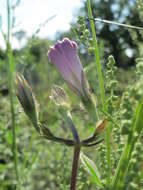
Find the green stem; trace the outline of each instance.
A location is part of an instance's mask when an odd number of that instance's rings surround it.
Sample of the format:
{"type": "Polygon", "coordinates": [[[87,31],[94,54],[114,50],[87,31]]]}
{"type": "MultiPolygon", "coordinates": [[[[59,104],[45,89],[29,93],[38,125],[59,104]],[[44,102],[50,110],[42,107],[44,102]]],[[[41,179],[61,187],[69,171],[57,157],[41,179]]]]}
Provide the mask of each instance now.
{"type": "Polygon", "coordinates": [[[116,172],[113,179],[111,186],[111,190],[120,190],[122,189],[123,181],[124,183],[124,178],[126,174],[128,168],[129,162],[131,155],[131,149],[132,145],[131,145],[128,143],[127,143],[123,151],[119,162],[117,167],[116,172]]]}
{"type": "Polygon", "coordinates": [[[10,44],[10,36],[11,24],[10,20],[11,20],[10,8],[10,4],[9,0],[7,0],[7,49],[8,63],[9,67],[8,65],[8,81],[10,97],[10,105],[11,113],[12,129],[12,148],[14,163],[15,172],[17,181],[19,181],[18,169],[17,154],[16,140],[15,123],[15,116],[13,96],[13,77],[14,65],[12,52],[10,44]]]}
{"type": "MultiPolygon", "coordinates": [[[[90,0],[87,0],[88,17],[91,19],[89,19],[92,35],[94,46],[95,62],[97,70],[99,85],[99,87],[101,99],[103,110],[105,113],[106,111],[106,106],[105,95],[104,86],[104,82],[101,69],[100,58],[98,50],[98,45],[97,41],[95,28],[93,16],[91,6],[90,0]]],[[[107,182],[108,186],[110,184],[111,172],[111,160],[110,156],[111,158],[110,141],[110,130],[107,126],[106,128],[105,140],[106,148],[106,156],[108,167],[108,173],[107,182]]]]}
{"type": "MultiPolygon", "coordinates": [[[[90,19],[90,24],[93,40],[94,46],[95,62],[97,70],[98,77],[99,83],[99,87],[101,98],[102,105],[104,112],[106,109],[105,95],[104,90],[104,83],[102,75],[100,60],[100,58],[98,50],[98,46],[97,41],[95,28],[94,21],[90,19]]],[[[90,0],[87,0],[88,16],[88,17],[93,19],[93,17],[91,7],[90,0]]]]}
{"type": "Polygon", "coordinates": [[[80,145],[78,144],[76,144],[74,148],[74,154],[72,168],[72,172],[70,184],[70,190],[76,190],[76,180],[78,168],[78,165],[80,153],[80,145]]]}
{"type": "Polygon", "coordinates": [[[106,147],[106,157],[108,165],[107,174],[107,180],[106,178],[107,185],[110,185],[111,175],[111,159],[110,152],[111,154],[110,143],[110,133],[111,131],[110,126],[110,122],[107,122],[105,137],[106,147]]]}

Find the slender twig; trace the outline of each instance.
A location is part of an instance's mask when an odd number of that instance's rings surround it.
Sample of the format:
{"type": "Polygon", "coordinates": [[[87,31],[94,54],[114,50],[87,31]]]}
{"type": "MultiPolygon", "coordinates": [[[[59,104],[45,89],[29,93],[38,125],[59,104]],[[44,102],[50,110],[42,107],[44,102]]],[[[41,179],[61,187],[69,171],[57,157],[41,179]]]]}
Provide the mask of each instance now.
{"type": "Polygon", "coordinates": [[[92,143],[83,143],[82,146],[86,147],[90,147],[95,146],[101,143],[101,141],[102,143],[104,139],[101,139],[92,143]]]}
{"type": "Polygon", "coordinates": [[[13,96],[13,77],[14,65],[12,52],[10,44],[10,38],[11,22],[11,17],[10,8],[10,4],[9,0],[7,0],[7,41],[6,39],[7,45],[7,50],[8,62],[9,68],[8,77],[8,81],[10,96],[10,100],[11,114],[12,130],[12,148],[14,163],[15,172],[16,176],[17,182],[19,181],[18,169],[17,154],[16,140],[15,123],[15,116],[13,96]]]}
{"type": "MultiPolygon", "coordinates": [[[[90,0],[87,0],[88,17],[91,19],[89,19],[91,30],[92,35],[93,39],[94,47],[95,60],[97,72],[98,75],[99,87],[101,99],[103,111],[106,112],[106,104],[105,97],[104,86],[104,82],[101,69],[100,58],[98,50],[98,45],[97,41],[95,28],[93,15],[92,12],[90,0]]],[[[105,140],[106,148],[106,156],[108,167],[107,178],[107,182],[108,186],[110,184],[111,172],[110,167],[111,169],[111,160],[110,156],[111,158],[110,147],[110,128],[109,126],[107,127],[106,128],[105,140]]]]}
{"type": "Polygon", "coordinates": [[[76,190],[76,180],[78,168],[78,165],[80,153],[80,145],[78,144],[76,144],[74,148],[74,154],[72,168],[72,172],[70,184],[70,190],[76,190]]]}
{"type": "Polygon", "coordinates": [[[103,23],[111,25],[111,24],[120,26],[126,28],[134,29],[139,30],[143,30],[143,27],[131,25],[117,22],[103,19],[99,18],[88,18],[87,16],[87,19],[89,19],[100,22],[104,22],[103,23]]]}

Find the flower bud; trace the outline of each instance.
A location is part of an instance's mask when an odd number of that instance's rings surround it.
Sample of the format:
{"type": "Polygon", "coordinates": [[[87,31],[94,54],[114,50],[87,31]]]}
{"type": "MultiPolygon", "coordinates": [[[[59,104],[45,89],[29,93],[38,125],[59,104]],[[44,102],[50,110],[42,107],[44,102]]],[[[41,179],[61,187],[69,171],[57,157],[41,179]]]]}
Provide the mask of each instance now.
{"type": "Polygon", "coordinates": [[[68,96],[67,98],[65,91],[60,87],[56,85],[55,85],[52,90],[52,93],[51,98],[55,103],[58,107],[58,110],[61,117],[65,122],[67,127],[69,127],[69,128],[72,133],[74,140],[74,141],[79,142],[78,132],[77,131],[73,123],[71,115],[69,111],[68,111],[70,108],[70,104],[68,100],[68,96]]]}
{"type": "Polygon", "coordinates": [[[52,89],[52,92],[50,97],[52,101],[53,99],[54,103],[58,106],[61,106],[68,109],[70,108],[70,103],[68,98],[63,88],[59,87],[61,86],[54,85],[52,89]]]}
{"type": "Polygon", "coordinates": [[[35,98],[32,92],[32,90],[28,84],[27,82],[22,75],[17,75],[15,79],[15,87],[16,95],[20,103],[23,108],[24,111],[29,118],[33,124],[35,128],[39,133],[40,131],[38,124],[38,114],[35,98]]]}

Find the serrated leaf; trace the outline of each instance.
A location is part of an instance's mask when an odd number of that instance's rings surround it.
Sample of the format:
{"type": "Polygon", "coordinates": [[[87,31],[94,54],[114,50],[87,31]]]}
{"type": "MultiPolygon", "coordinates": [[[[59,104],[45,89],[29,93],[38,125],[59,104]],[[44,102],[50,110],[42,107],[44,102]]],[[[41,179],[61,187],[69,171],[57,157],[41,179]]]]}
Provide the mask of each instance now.
{"type": "Polygon", "coordinates": [[[85,154],[81,153],[80,156],[82,162],[85,167],[85,168],[91,176],[93,179],[96,185],[97,185],[101,188],[103,188],[103,186],[100,179],[100,175],[98,170],[96,166],[93,161],[88,158],[85,154]]]}

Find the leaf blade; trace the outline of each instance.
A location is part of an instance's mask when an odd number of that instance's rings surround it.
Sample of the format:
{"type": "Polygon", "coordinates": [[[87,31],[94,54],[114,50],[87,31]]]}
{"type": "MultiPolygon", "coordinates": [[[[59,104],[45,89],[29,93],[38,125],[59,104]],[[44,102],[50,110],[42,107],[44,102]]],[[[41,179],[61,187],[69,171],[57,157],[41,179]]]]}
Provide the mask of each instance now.
{"type": "Polygon", "coordinates": [[[88,158],[85,154],[81,153],[80,157],[82,162],[85,167],[85,168],[91,176],[93,179],[96,185],[97,185],[101,188],[103,188],[103,186],[100,179],[100,175],[98,170],[93,161],[88,158]]]}

